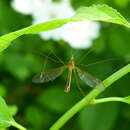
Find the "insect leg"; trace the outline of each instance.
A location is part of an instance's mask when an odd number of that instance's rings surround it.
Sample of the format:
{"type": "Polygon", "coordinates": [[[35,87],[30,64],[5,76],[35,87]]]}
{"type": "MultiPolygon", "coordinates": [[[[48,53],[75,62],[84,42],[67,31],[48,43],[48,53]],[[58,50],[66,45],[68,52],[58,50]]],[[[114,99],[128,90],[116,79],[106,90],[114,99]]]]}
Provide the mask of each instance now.
{"type": "Polygon", "coordinates": [[[52,52],[54,55],[58,60],[58,61],[64,65],[66,64],[55,54],[52,50],[52,52]]]}
{"type": "Polygon", "coordinates": [[[44,73],[46,65],[47,65],[48,57],[50,54],[50,52],[45,58],[45,63],[44,61],[43,68],[41,74],[42,75],[44,73]]]}
{"type": "Polygon", "coordinates": [[[67,84],[64,90],[64,92],[68,93],[70,91],[71,79],[72,69],[69,69],[69,74],[67,84]]]}
{"type": "Polygon", "coordinates": [[[74,74],[76,81],[77,88],[78,88],[83,96],[85,96],[85,94],[81,88],[79,84],[77,75],[75,69],[74,70],[74,74]]]}

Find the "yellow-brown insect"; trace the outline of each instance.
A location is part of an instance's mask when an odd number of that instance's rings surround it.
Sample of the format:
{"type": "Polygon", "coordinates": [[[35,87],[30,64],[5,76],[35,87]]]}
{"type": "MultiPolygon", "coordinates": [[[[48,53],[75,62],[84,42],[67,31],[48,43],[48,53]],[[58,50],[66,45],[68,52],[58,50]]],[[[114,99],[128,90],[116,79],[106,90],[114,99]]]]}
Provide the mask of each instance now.
{"type": "Polygon", "coordinates": [[[74,55],[72,55],[70,61],[69,60],[68,64],[64,64],[63,66],[56,68],[48,70],[45,71],[40,73],[41,74],[37,74],[36,76],[33,76],[35,77],[31,80],[35,83],[43,83],[55,80],[58,77],[62,74],[64,70],[68,68],[69,69],[68,78],[67,84],[64,90],[64,92],[68,92],[70,91],[71,79],[72,71],[74,71],[74,73],[76,80],[77,85],[81,92],[83,93],[79,86],[78,81],[77,72],[79,76],[82,81],[83,81],[89,86],[93,88],[100,84],[101,84],[102,87],[104,87],[104,86],[101,80],[100,80],[95,77],[94,77],[88,73],[84,71],[77,67],[74,61],[74,55]]]}

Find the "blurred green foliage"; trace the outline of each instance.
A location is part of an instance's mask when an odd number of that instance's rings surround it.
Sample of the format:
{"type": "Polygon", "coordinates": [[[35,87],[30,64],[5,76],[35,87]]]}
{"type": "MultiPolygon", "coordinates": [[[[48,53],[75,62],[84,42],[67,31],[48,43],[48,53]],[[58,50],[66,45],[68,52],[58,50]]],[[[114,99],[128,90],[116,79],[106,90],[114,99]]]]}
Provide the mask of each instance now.
{"type": "MultiPolygon", "coordinates": [[[[75,61],[77,61],[90,49],[78,50],[72,49],[68,44],[63,41],[56,42],[51,39],[47,41],[42,40],[38,35],[29,35],[27,36],[22,36],[18,39],[14,40],[12,45],[2,53],[0,55],[0,95],[5,97],[8,104],[12,105],[16,104],[18,106],[19,110],[15,117],[16,120],[31,130],[40,130],[47,129],[66,111],[82,98],[81,94],[76,87],[75,79],[72,77],[71,91],[67,94],[63,92],[65,86],[67,81],[67,71],[59,78],[52,82],[45,84],[32,84],[32,77],[36,74],[42,71],[43,66],[45,59],[41,54],[47,54],[51,51],[55,52],[58,57],[67,62],[73,52],[75,56],[75,61]]],[[[93,45],[96,45],[96,47],[86,59],[84,59],[82,63],[90,63],[110,58],[115,58],[115,60],[91,66],[87,68],[82,66],[81,68],[97,77],[102,80],[122,67],[130,62],[130,31],[126,28],[122,26],[108,23],[103,23],[102,21],[101,25],[100,36],[93,41],[93,45]]],[[[126,104],[120,103],[103,103],[105,104],[91,105],[85,108],[81,111],[68,122],[62,129],[65,130],[73,130],[71,129],[78,130],[129,130],[130,126],[130,106],[126,104]]],[[[22,28],[31,25],[32,20],[31,16],[25,16],[13,10],[10,5],[11,0],[0,0],[0,35],[2,35],[22,28]]],[[[72,0],[72,4],[75,9],[81,6],[87,6],[91,5],[95,3],[105,3],[115,8],[129,21],[130,19],[130,4],[129,0],[112,0],[114,1],[106,0],[72,0]]],[[[126,96],[130,94],[130,80],[130,73],[115,83],[103,93],[100,97],[117,96],[126,96]]],[[[48,61],[47,65],[47,69],[56,67],[62,65],[49,61],[48,61]]],[[[81,81],[79,81],[82,88],[86,94],[92,89],[88,87],[81,81]]],[[[17,108],[14,105],[14,108],[10,108],[13,115],[17,112],[17,108]]],[[[50,56],[56,59],[52,53],[50,56]]]]}

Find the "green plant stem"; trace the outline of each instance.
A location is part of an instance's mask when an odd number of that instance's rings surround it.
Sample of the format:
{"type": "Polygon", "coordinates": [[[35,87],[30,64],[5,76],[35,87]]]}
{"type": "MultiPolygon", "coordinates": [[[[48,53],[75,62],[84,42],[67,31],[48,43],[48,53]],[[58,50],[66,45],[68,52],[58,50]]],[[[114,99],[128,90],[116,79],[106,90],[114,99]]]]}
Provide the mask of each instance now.
{"type": "Polygon", "coordinates": [[[12,122],[11,124],[13,124],[11,125],[19,129],[20,130],[28,130],[16,122],[12,122]]]}
{"type": "MultiPolygon", "coordinates": [[[[88,105],[92,100],[102,92],[104,91],[101,89],[96,89],[100,87],[100,85],[99,85],[90,92],[81,100],[70,109],[58,120],[56,122],[50,129],[51,130],[58,130],[71,118],[80,110],[84,107],[88,105]]],[[[116,72],[103,81],[104,87],[107,88],[109,86],[117,80],[124,76],[125,75],[130,72],[130,64],[127,65],[116,72]]]]}
{"type": "Polygon", "coordinates": [[[108,102],[115,101],[127,103],[123,100],[125,99],[121,97],[109,97],[107,98],[96,99],[91,102],[91,104],[95,104],[108,102]]]}

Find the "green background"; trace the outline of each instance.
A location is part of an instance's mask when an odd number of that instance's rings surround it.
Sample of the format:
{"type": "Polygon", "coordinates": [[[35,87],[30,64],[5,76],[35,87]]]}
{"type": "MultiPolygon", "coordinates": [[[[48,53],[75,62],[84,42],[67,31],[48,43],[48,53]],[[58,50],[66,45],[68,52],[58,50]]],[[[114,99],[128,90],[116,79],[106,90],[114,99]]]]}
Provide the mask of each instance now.
{"type": "MultiPolygon", "coordinates": [[[[73,75],[72,78],[71,91],[67,94],[63,91],[67,81],[67,74],[68,70],[65,71],[62,76],[61,76],[53,82],[51,82],[44,84],[36,84],[32,83],[32,77],[36,74],[42,71],[43,65],[45,61],[45,57],[42,56],[42,54],[48,55],[48,52],[53,52],[64,61],[67,63],[73,53],[74,55],[75,62],[79,60],[85,53],[93,47],[87,49],[79,50],[72,49],[68,44],[61,40],[57,42],[51,39],[47,41],[43,40],[37,35],[26,35],[14,40],[12,44],[4,52],[0,53],[0,95],[4,97],[8,105],[17,105],[19,110],[15,116],[15,120],[20,123],[27,128],[31,130],[40,130],[47,129],[58,119],[70,108],[76,103],[83,98],[83,97],[79,91],[76,87],[75,79],[73,75]]],[[[105,59],[114,58],[115,60],[95,65],[88,67],[80,67],[84,70],[90,73],[100,79],[103,80],[130,62],[130,31],[126,28],[122,26],[114,24],[101,22],[100,36],[93,40],[93,45],[97,46],[93,50],[82,62],[83,64],[91,63],[105,59]]],[[[108,103],[93,105],[86,107],[77,114],[69,121],[65,125],[61,130],[80,130],[129,130],[130,126],[130,106],[124,103],[120,103],[112,102],[113,103],[108,103]]],[[[8,33],[22,28],[31,25],[32,19],[31,15],[23,15],[13,10],[10,5],[11,0],[0,0],[0,36],[8,33]]],[[[89,6],[93,4],[105,3],[114,8],[118,11],[130,22],[130,4],[129,0],[99,0],[72,0],[71,2],[74,9],[76,9],[82,6],[89,6]]],[[[115,83],[103,93],[99,97],[121,96],[121,97],[130,95],[130,73],[115,83]]],[[[63,65],[48,61],[46,69],[57,67],[63,65]]],[[[79,81],[81,87],[86,94],[92,89],[87,86],[81,81],[79,81]]],[[[54,55],[50,53],[50,57],[51,57],[56,59],[54,55]]],[[[14,129],[12,126],[10,129],[14,129]]]]}

